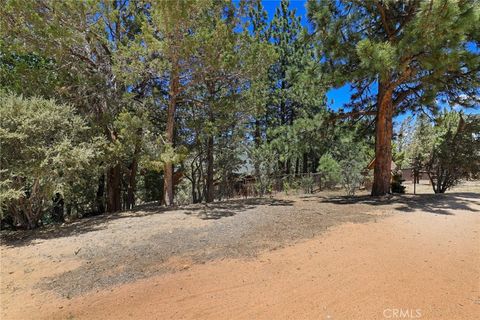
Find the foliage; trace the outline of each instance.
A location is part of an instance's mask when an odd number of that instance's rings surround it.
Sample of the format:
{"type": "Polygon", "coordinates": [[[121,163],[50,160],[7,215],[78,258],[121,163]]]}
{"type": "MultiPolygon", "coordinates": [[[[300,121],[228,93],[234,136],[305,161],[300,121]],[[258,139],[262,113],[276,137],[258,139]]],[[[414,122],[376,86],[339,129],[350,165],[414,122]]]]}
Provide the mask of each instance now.
{"type": "Polygon", "coordinates": [[[402,185],[403,181],[401,172],[396,172],[392,175],[391,192],[394,193],[401,193],[401,194],[405,193],[405,191],[406,187],[402,185]]]}
{"type": "Polygon", "coordinates": [[[0,92],[0,116],[2,120],[0,128],[2,180],[1,202],[3,215],[12,215],[16,227],[35,228],[42,216],[50,206],[51,198],[55,192],[60,192],[70,202],[77,201],[80,195],[79,190],[86,191],[89,179],[96,174],[95,167],[102,158],[103,139],[93,134],[82,118],[75,113],[72,106],[56,104],[53,100],[46,100],[39,98],[23,98],[10,93],[0,92]]]}
{"type": "Polygon", "coordinates": [[[442,193],[459,183],[463,179],[476,178],[480,170],[479,163],[480,156],[478,152],[479,144],[478,134],[479,130],[479,119],[478,115],[465,115],[459,112],[453,110],[443,112],[431,119],[425,116],[418,116],[413,131],[411,140],[406,146],[406,152],[414,171],[418,173],[423,170],[429,175],[433,189],[435,193],[442,193]]]}
{"type": "Polygon", "coordinates": [[[263,196],[277,188],[313,190],[312,176],[318,170],[324,187],[332,187],[341,182],[350,195],[361,186],[367,163],[373,159],[374,144],[376,149],[375,177],[390,178],[386,159],[393,157],[400,168],[412,164],[416,172],[427,168],[438,192],[464,178],[476,176],[475,152],[466,152],[476,146],[476,140],[464,132],[476,130],[474,117],[445,116],[434,124],[426,117],[418,116],[415,129],[408,118],[401,125],[392,144],[394,115],[408,111],[437,111],[443,103],[472,106],[478,103],[479,92],[477,39],[480,12],[474,1],[425,1],[401,2],[308,0],[308,16],[313,28],[306,28],[288,0],[282,0],[270,18],[259,0],[234,2],[207,0],[183,1],[26,1],[6,0],[0,12],[0,79],[2,90],[2,136],[1,201],[4,214],[15,215],[16,224],[33,228],[50,207],[52,194],[61,193],[68,216],[128,210],[138,203],[163,200],[173,205],[173,193],[177,192],[177,203],[212,201],[245,191],[241,183],[255,179],[256,194],[263,196]],[[345,105],[351,112],[329,110],[326,91],[347,84],[352,87],[351,101],[345,105]]]}
{"type": "Polygon", "coordinates": [[[347,135],[342,137],[340,146],[338,147],[337,156],[339,160],[341,180],[343,186],[348,196],[354,196],[357,189],[360,188],[364,178],[364,171],[365,171],[370,157],[369,154],[369,147],[363,142],[356,141],[354,136],[350,135],[347,135]]]}
{"type": "Polygon", "coordinates": [[[436,137],[433,148],[425,165],[427,171],[431,180],[433,189],[435,193],[442,193],[459,183],[463,179],[478,178],[480,175],[480,117],[477,115],[465,116],[456,112],[448,112],[437,117],[434,128],[436,137]]]}
{"type": "Polygon", "coordinates": [[[416,120],[414,129],[413,130],[412,139],[407,146],[407,157],[412,165],[413,169],[419,171],[424,167],[425,163],[429,157],[431,151],[435,140],[435,135],[433,126],[428,117],[424,115],[419,115],[416,120]]]}
{"type": "Polygon", "coordinates": [[[322,187],[327,188],[332,188],[336,186],[340,182],[341,178],[341,168],[339,164],[333,157],[330,153],[326,153],[320,158],[317,170],[321,175],[321,179],[322,187]]]}
{"type": "Polygon", "coordinates": [[[309,175],[303,175],[300,179],[299,184],[305,193],[309,194],[313,193],[314,189],[314,185],[315,185],[313,176],[309,175]]]}
{"type": "Polygon", "coordinates": [[[364,169],[363,163],[353,158],[349,158],[341,161],[340,163],[341,169],[341,180],[344,188],[348,196],[355,196],[355,191],[359,188],[363,178],[362,172],[364,169]]]}
{"type": "Polygon", "coordinates": [[[255,147],[250,150],[249,155],[253,162],[255,167],[259,169],[258,170],[256,176],[255,185],[256,191],[258,195],[263,196],[266,194],[271,193],[273,187],[274,179],[274,174],[276,170],[276,161],[278,156],[274,150],[267,144],[262,144],[261,146],[255,147]]]}
{"type": "Polygon", "coordinates": [[[389,192],[392,155],[393,116],[409,111],[429,110],[435,113],[439,108],[438,101],[452,105],[457,104],[468,108],[478,104],[480,95],[479,76],[480,56],[477,49],[480,15],[478,1],[467,1],[442,0],[436,1],[381,1],[309,0],[307,5],[309,17],[313,25],[316,44],[321,60],[322,69],[332,86],[337,87],[349,85],[352,90],[351,100],[344,106],[351,110],[350,116],[375,116],[376,137],[376,151],[372,195],[383,195],[389,192]]]}
{"type": "Polygon", "coordinates": [[[393,101],[396,113],[424,108],[436,109],[435,98],[446,99],[452,106],[455,102],[471,107],[478,100],[479,86],[478,69],[480,57],[477,52],[468,49],[469,43],[477,40],[480,12],[476,1],[414,1],[406,3],[401,1],[357,1],[309,0],[308,5],[308,14],[313,24],[318,41],[318,48],[325,58],[324,68],[329,74],[331,81],[337,86],[350,82],[354,91],[353,100],[350,106],[357,110],[363,108],[372,109],[378,92],[366,89],[376,83],[380,86],[384,81],[393,92],[393,101]]]}

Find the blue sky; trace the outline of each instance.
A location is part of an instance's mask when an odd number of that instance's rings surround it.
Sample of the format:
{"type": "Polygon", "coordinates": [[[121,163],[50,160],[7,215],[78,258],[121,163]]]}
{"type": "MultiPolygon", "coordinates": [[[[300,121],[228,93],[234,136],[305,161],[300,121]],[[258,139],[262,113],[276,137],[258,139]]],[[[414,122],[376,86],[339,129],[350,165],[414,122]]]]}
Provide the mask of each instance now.
{"type": "MultiPolygon", "coordinates": [[[[327,96],[329,103],[330,107],[335,110],[338,110],[342,105],[350,100],[350,87],[347,85],[337,89],[332,89],[327,92],[327,96]]],[[[297,15],[301,17],[302,25],[306,27],[310,27],[306,15],[306,1],[294,0],[290,0],[290,9],[295,10],[297,15]]],[[[269,16],[269,19],[272,19],[274,15],[276,10],[280,5],[281,0],[264,0],[262,3],[269,16]]]]}
{"type": "MultiPolygon", "coordinates": [[[[329,90],[327,94],[328,101],[330,109],[337,110],[342,107],[345,103],[349,102],[351,93],[349,84],[339,88],[329,90]]],[[[308,28],[310,27],[306,15],[306,1],[300,0],[290,0],[290,9],[295,9],[297,16],[300,16],[301,18],[302,25],[308,28]]],[[[272,19],[277,7],[279,7],[281,0],[264,0],[262,2],[264,7],[267,12],[270,20],[272,19]]],[[[397,124],[403,120],[408,114],[403,114],[396,117],[395,121],[397,124]]],[[[464,111],[467,113],[479,113],[478,108],[476,109],[468,109],[464,111]]],[[[479,51],[479,48],[472,44],[468,47],[473,51],[479,51]]],[[[447,108],[450,106],[444,106],[447,108]]]]}

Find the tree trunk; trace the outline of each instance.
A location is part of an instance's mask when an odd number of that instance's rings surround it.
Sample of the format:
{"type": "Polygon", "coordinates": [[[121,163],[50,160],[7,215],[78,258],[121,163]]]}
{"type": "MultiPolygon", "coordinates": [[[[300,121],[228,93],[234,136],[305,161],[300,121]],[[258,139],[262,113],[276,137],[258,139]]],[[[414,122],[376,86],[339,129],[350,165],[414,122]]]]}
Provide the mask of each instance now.
{"type": "Polygon", "coordinates": [[[121,169],[120,164],[115,165],[115,166],[108,169],[107,180],[107,212],[111,213],[116,212],[121,210],[121,169]]]}
{"type": "Polygon", "coordinates": [[[196,179],[193,175],[192,177],[191,184],[191,191],[192,199],[192,203],[198,203],[197,197],[196,186],[196,179]]]}
{"type": "Polygon", "coordinates": [[[308,155],[307,153],[303,153],[302,164],[302,171],[303,173],[307,173],[309,172],[308,169],[308,155]]]}
{"type": "Polygon", "coordinates": [[[211,134],[208,138],[207,143],[207,167],[206,190],[206,202],[213,202],[214,200],[214,158],[213,153],[214,143],[214,139],[212,135],[211,134]]]}
{"type": "Polygon", "coordinates": [[[374,174],[374,178],[371,195],[374,196],[381,196],[390,192],[391,171],[392,151],[392,133],[393,127],[392,123],[393,119],[392,89],[386,85],[381,83],[379,86],[379,90],[377,102],[376,133],[375,155],[374,174]]]}
{"type": "MultiPolygon", "coordinates": [[[[176,108],[177,96],[179,92],[180,85],[179,81],[178,66],[178,61],[174,60],[172,64],[172,68],[170,84],[169,101],[167,112],[166,138],[166,142],[170,144],[173,148],[174,140],[175,110],[176,108]]],[[[174,202],[173,169],[173,163],[169,161],[165,163],[164,172],[164,202],[166,206],[172,206],[174,202]]]]}
{"type": "MultiPolygon", "coordinates": [[[[255,126],[254,137],[255,147],[257,148],[260,146],[261,142],[260,122],[259,118],[255,119],[255,126]]],[[[254,173],[257,178],[260,174],[260,167],[258,161],[255,161],[254,166],[254,173]]]]}
{"type": "Polygon", "coordinates": [[[136,179],[138,164],[136,157],[135,157],[132,162],[130,166],[129,178],[127,190],[127,197],[126,206],[127,210],[129,210],[133,208],[135,204],[136,179]]]}
{"type": "Polygon", "coordinates": [[[96,201],[95,199],[96,205],[96,213],[99,214],[103,214],[105,211],[104,197],[105,191],[105,174],[102,174],[99,178],[97,191],[96,194],[96,201]]]}

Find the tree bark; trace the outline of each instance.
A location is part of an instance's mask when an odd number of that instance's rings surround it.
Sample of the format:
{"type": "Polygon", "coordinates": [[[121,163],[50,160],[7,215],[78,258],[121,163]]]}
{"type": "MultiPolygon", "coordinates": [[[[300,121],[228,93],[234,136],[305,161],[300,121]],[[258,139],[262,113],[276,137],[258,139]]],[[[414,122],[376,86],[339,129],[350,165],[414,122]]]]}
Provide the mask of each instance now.
{"type": "Polygon", "coordinates": [[[135,204],[136,181],[136,176],[137,172],[138,164],[137,158],[135,157],[132,162],[130,166],[129,178],[127,190],[127,194],[126,209],[129,210],[133,208],[135,204]]]}
{"type": "Polygon", "coordinates": [[[195,173],[193,169],[193,163],[192,166],[192,172],[191,187],[192,203],[196,203],[198,202],[197,198],[196,181],[195,173]]]}
{"type": "Polygon", "coordinates": [[[303,153],[302,162],[302,171],[303,173],[307,173],[309,172],[308,169],[308,155],[307,153],[303,153]]]}
{"type": "Polygon", "coordinates": [[[99,178],[97,191],[96,194],[96,213],[99,214],[103,214],[105,211],[104,197],[105,191],[105,174],[102,174],[99,178]]]}
{"type": "MultiPolygon", "coordinates": [[[[257,117],[255,120],[255,124],[254,137],[255,147],[257,148],[260,146],[261,142],[260,120],[257,117]]],[[[254,173],[257,178],[260,174],[260,167],[258,162],[256,161],[255,160],[254,167],[254,173]]]]}
{"type": "Polygon", "coordinates": [[[213,202],[214,200],[214,167],[213,169],[214,163],[213,149],[214,147],[214,140],[213,135],[208,136],[207,145],[207,168],[206,191],[206,202],[213,202]]]}
{"type": "MultiPolygon", "coordinates": [[[[175,109],[176,109],[177,97],[180,88],[178,66],[178,62],[175,58],[172,64],[172,70],[171,74],[169,95],[170,95],[167,113],[166,140],[167,144],[168,142],[173,148],[174,141],[175,109]]],[[[173,164],[170,160],[165,164],[164,171],[164,202],[166,206],[172,206],[174,202],[173,169],[173,164]]]]}
{"type": "Polygon", "coordinates": [[[380,196],[388,194],[390,191],[392,154],[392,148],[393,114],[392,89],[387,85],[381,82],[379,86],[377,104],[376,131],[375,155],[374,174],[374,178],[371,195],[374,196],[380,196]]]}
{"type": "Polygon", "coordinates": [[[116,164],[116,165],[108,169],[107,178],[107,212],[111,213],[121,211],[121,169],[120,164],[116,164]]]}
{"type": "Polygon", "coordinates": [[[285,163],[284,162],[285,168],[284,166],[285,170],[285,174],[288,175],[290,174],[290,170],[291,164],[290,159],[287,159],[285,163]]]}

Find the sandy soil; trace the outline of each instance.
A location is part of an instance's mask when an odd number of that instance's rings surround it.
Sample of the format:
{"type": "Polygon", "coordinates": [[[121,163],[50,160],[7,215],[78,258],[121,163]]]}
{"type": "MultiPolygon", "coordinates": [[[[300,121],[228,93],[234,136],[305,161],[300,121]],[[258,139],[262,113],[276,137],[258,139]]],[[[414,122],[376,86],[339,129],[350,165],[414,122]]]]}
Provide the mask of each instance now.
{"type": "MultiPolygon", "coordinates": [[[[232,201],[208,206],[193,206],[165,212],[150,208],[106,218],[94,219],[52,230],[43,230],[28,234],[3,234],[1,250],[1,319],[445,319],[480,319],[480,186],[469,183],[445,195],[408,195],[378,200],[365,196],[348,199],[333,193],[308,196],[284,196],[273,199],[232,201]]],[[[419,191],[424,193],[430,191],[424,185],[419,191]]]]}

